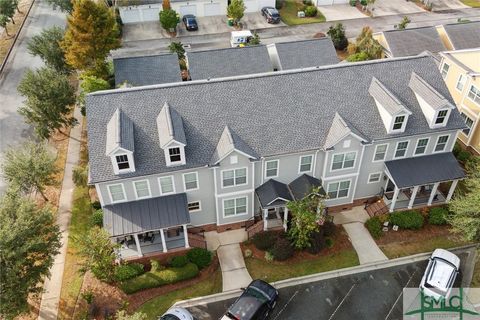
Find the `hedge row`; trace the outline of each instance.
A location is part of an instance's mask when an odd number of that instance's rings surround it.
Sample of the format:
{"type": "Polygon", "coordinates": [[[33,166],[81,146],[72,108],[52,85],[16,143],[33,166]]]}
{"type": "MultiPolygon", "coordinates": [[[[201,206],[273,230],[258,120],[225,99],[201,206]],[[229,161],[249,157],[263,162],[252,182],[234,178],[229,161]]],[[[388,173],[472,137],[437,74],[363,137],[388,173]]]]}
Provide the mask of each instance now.
{"type": "Polygon", "coordinates": [[[382,233],[382,223],[379,217],[377,216],[375,216],[369,219],[365,222],[365,226],[368,230],[374,239],[377,239],[381,237],[382,233]]]}
{"type": "Polygon", "coordinates": [[[395,212],[388,215],[388,220],[392,225],[396,225],[402,229],[410,229],[415,230],[419,229],[423,226],[424,222],[424,218],[420,212],[415,210],[405,211],[395,212]]]}

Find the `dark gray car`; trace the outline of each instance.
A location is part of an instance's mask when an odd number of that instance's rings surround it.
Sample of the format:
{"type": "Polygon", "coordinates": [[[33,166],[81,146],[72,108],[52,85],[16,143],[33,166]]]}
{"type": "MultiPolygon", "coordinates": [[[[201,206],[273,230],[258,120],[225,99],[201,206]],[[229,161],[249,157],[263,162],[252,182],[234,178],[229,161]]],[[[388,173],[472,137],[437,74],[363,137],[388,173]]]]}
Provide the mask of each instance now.
{"type": "Polygon", "coordinates": [[[277,9],[276,9],[272,7],[263,7],[261,10],[262,15],[265,17],[268,23],[273,23],[273,24],[281,22],[280,21],[280,15],[277,9]]]}

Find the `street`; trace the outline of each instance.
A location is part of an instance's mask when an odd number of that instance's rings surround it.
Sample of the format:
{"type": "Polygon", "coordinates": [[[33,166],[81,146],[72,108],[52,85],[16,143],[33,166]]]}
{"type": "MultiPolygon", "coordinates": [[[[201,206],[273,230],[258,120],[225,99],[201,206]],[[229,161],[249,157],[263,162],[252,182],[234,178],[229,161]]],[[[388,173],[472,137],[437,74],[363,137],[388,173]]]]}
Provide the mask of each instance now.
{"type": "MultiPolygon", "coordinates": [[[[276,307],[270,316],[270,320],[326,319],[331,320],[367,319],[371,320],[380,319],[390,320],[402,318],[402,291],[404,287],[418,288],[428,261],[422,261],[403,265],[345,276],[279,289],[279,299],[276,307]]],[[[231,299],[223,301],[189,308],[190,312],[200,320],[219,319],[235,299],[231,299]]],[[[461,260],[461,274],[456,278],[455,286],[468,286],[468,284],[462,284],[462,276],[471,273],[471,263],[468,251],[457,253],[461,260]]]]}

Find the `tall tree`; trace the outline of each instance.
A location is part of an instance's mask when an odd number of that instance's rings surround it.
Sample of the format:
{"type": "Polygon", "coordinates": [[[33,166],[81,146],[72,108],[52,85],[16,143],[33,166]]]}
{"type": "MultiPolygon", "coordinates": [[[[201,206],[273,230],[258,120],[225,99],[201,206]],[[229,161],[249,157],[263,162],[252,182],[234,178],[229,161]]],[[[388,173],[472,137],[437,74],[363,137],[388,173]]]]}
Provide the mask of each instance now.
{"type": "Polygon", "coordinates": [[[234,20],[235,25],[237,25],[240,20],[244,15],[246,8],[246,7],[243,0],[232,0],[228,6],[227,9],[227,13],[228,17],[233,18],[234,20]]]}
{"type": "Polygon", "coordinates": [[[92,0],[78,0],[74,2],[72,14],[67,19],[67,29],[62,46],[65,51],[66,62],[77,70],[88,71],[92,74],[99,77],[108,77],[108,69],[105,60],[110,51],[120,46],[119,31],[116,21],[114,11],[106,6],[104,2],[96,2],[92,0]]]}
{"type": "Polygon", "coordinates": [[[85,96],[89,93],[95,92],[97,91],[111,89],[110,84],[106,80],[87,74],[81,75],[81,81],[80,86],[81,90],[77,100],[81,108],[81,112],[85,117],[85,96]]]}
{"type": "Polygon", "coordinates": [[[14,25],[15,23],[15,22],[13,18],[15,13],[16,7],[16,5],[13,0],[0,0],[0,15],[7,17],[10,22],[11,20],[14,25]]]}
{"type": "Polygon", "coordinates": [[[328,36],[331,38],[334,45],[337,50],[345,50],[348,45],[348,40],[345,34],[345,29],[342,23],[338,23],[334,26],[330,26],[328,31],[327,32],[328,36]]]}
{"type": "Polygon", "coordinates": [[[40,293],[43,288],[37,285],[45,276],[49,276],[49,269],[53,264],[55,255],[59,252],[60,245],[60,234],[59,227],[55,224],[53,212],[47,207],[38,208],[32,200],[12,194],[7,194],[0,201],[0,316],[6,319],[11,319],[20,314],[29,310],[27,299],[30,294],[40,293]]]}
{"type": "Polygon", "coordinates": [[[5,15],[0,13],[0,27],[3,27],[7,36],[9,36],[8,32],[8,28],[7,28],[9,21],[10,23],[10,19],[9,17],[5,15]]]}
{"type": "Polygon", "coordinates": [[[57,26],[55,26],[49,29],[44,29],[41,34],[33,36],[31,40],[28,43],[27,48],[30,54],[38,56],[42,59],[47,66],[52,68],[61,73],[71,73],[71,68],[66,63],[63,49],[60,45],[61,41],[63,41],[64,34],[64,30],[57,26]]]}
{"type": "Polygon", "coordinates": [[[42,143],[28,142],[18,147],[7,150],[2,165],[2,170],[5,178],[13,189],[20,191],[26,194],[34,192],[39,192],[46,201],[47,199],[44,193],[45,186],[49,186],[55,184],[55,180],[54,175],[57,171],[55,164],[56,157],[48,151],[46,145],[42,143]]]}
{"type": "Polygon", "coordinates": [[[167,10],[171,9],[170,0],[163,0],[162,3],[162,8],[163,10],[167,10]]]}
{"type": "Polygon", "coordinates": [[[367,26],[362,29],[362,31],[356,40],[356,43],[350,43],[347,48],[350,55],[357,54],[363,52],[365,53],[369,60],[377,59],[382,58],[383,48],[377,40],[373,38],[373,32],[371,28],[367,26]]]}
{"type": "Polygon", "coordinates": [[[170,32],[174,32],[176,27],[178,23],[178,19],[176,11],[172,9],[168,9],[166,10],[162,10],[159,14],[159,18],[161,26],[166,30],[170,32]]]}
{"type": "Polygon", "coordinates": [[[19,85],[18,90],[26,99],[24,106],[19,109],[19,113],[25,117],[27,122],[32,124],[35,128],[36,134],[41,138],[47,139],[56,131],[65,126],[71,126],[76,124],[76,119],[71,116],[71,112],[75,101],[75,90],[70,84],[67,75],[59,74],[53,69],[44,67],[35,71],[27,70],[19,85]]]}
{"type": "Polygon", "coordinates": [[[172,53],[176,53],[178,57],[179,60],[181,60],[185,59],[185,50],[182,43],[180,42],[171,42],[169,46],[168,47],[170,52],[172,53]]]}
{"type": "Polygon", "coordinates": [[[71,0],[46,0],[48,4],[52,5],[54,9],[59,8],[60,10],[64,12],[71,13],[73,9],[73,4],[71,0]]]}

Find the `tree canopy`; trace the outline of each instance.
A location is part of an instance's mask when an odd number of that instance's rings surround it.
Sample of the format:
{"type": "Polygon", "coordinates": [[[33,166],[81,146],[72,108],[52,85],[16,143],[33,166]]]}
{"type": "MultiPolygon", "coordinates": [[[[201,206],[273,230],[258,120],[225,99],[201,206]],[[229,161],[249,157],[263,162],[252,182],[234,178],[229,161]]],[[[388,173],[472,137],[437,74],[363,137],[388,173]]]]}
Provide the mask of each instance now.
{"type": "Polygon", "coordinates": [[[110,84],[105,80],[101,78],[96,77],[92,75],[85,74],[81,76],[81,81],[80,86],[81,90],[77,100],[81,108],[82,115],[85,115],[85,98],[86,94],[102,90],[106,90],[111,89],[110,84]]]}
{"type": "Polygon", "coordinates": [[[383,48],[378,41],[373,38],[373,32],[371,28],[367,26],[362,29],[362,31],[356,40],[356,43],[350,43],[348,46],[348,53],[351,55],[360,53],[364,52],[368,58],[365,60],[370,60],[377,59],[381,58],[383,53],[383,48]]]}
{"type": "Polygon", "coordinates": [[[176,11],[172,9],[168,9],[160,11],[159,15],[159,19],[162,27],[163,28],[168,31],[174,31],[177,25],[178,21],[178,19],[176,11]]]}
{"type": "Polygon", "coordinates": [[[328,31],[327,32],[328,36],[331,38],[334,45],[337,50],[343,50],[347,48],[348,44],[348,40],[345,34],[345,30],[343,25],[342,23],[338,23],[334,26],[330,26],[328,31]]]}
{"type": "Polygon", "coordinates": [[[11,319],[20,314],[28,311],[29,306],[27,300],[29,294],[41,293],[42,287],[37,285],[45,276],[49,276],[49,269],[53,264],[55,255],[59,252],[60,245],[60,234],[59,227],[55,224],[53,212],[47,207],[38,208],[32,200],[9,193],[0,200],[0,315],[5,319],[11,319]]]}
{"type": "Polygon", "coordinates": [[[15,22],[13,18],[16,10],[17,5],[15,1],[11,0],[0,0],[0,17],[4,17],[0,19],[0,20],[7,21],[7,24],[10,20],[14,24],[16,23],[15,22]]]}
{"type": "Polygon", "coordinates": [[[46,0],[47,3],[53,6],[54,9],[58,8],[62,11],[64,12],[71,13],[73,9],[73,4],[71,0],[46,0]]]}
{"type": "Polygon", "coordinates": [[[64,30],[57,26],[55,26],[49,29],[44,29],[41,34],[33,36],[31,40],[29,41],[27,46],[29,53],[35,56],[39,56],[47,66],[52,68],[61,73],[70,73],[71,69],[66,63],[63,49],[60,44],[64,36],[64,30]]]}
{"type": "Polygon", "coordinates": [[[246,7],[243,0],[232,0],[228,6],[227,9],[227,13],[228,17],[230,17],[234,19],[235,24],[237,24],[244,15],[246,8],[246,7]]]}

